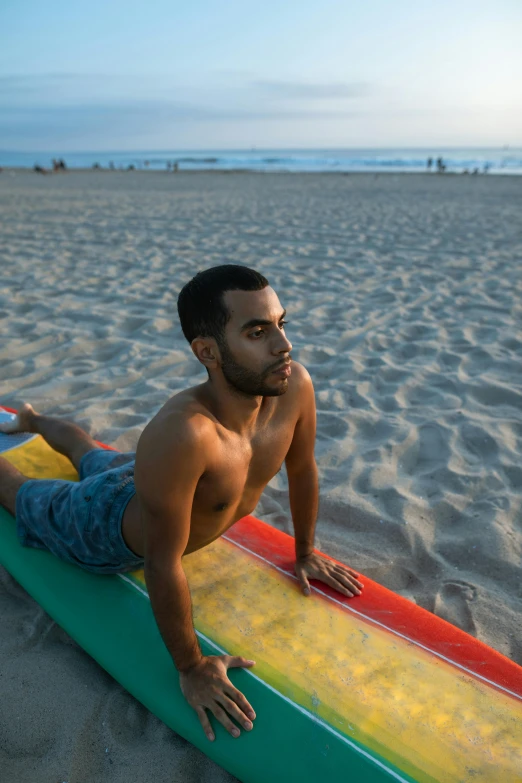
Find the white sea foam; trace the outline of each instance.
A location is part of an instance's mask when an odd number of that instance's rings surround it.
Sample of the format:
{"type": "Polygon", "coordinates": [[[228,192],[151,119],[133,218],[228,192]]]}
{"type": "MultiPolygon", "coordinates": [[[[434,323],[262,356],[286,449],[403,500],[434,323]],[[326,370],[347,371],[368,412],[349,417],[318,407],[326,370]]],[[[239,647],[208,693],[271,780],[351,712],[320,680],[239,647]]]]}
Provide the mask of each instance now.
{"type": "Polygon", "coordinates": [[[244,169],[257,171],[318,172],[426,172],[428,158],[432,158],[432,172],[436,172],[436,159],[442,157],[447,173],[473,172],[476,168],[482,173],[486,165],[490,173],[513,174],[522,174],[522,148],[445,148],[377,149],[255,150],[150,151],[120,152],[36,152],[32,153],[6,152],[0,151],[0,166],[32,167],[36,164],[49,168],[53,158],[64,158],[69,168],[90,168],[96,164],[105,169],[112,164],[117,169],[133,166],[139,169],[165,170],[168,164],[176,162],[181,170],[221,170],[244,169]]]}

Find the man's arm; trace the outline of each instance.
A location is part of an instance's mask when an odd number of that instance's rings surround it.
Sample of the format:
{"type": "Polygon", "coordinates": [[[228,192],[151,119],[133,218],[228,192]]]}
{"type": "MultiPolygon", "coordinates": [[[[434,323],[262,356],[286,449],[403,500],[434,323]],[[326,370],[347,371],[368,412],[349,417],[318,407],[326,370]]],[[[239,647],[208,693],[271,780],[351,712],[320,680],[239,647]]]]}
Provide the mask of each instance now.
{"type": "Polygon", "coordinates": [[[203,450],[195,448],[198,435],[186,426],[172,433],[176,448],[169,447],[171,438],[159,437],[155,431],[145,430],[138,445],[135,469],[135,482],[144,531],[145,561],[144,571],[151,604],[161,634],[178,670],[181,671],[199,662],[202,657],[192,623],[190,595],[181,560],[189,538],[192,502],[197,484],[204,469],[203,450]]]}
{"type": "Polygon", "coordinates": [[[187,700],[196,711],[208,738],[215,739],[205,709],[210,710],[233,736],[237,736],[239,731],[228,715],[234,717],[245,729],[253,728],[249,718],[255,715],[247,700],[232,684],[225,673],[231,666],[247,666],[253,663],[237,656],[202,656],[193,625],[190,592],[181,559],[189,539],[193,499],[198,482],[205,469],[206,439],[202,431],[188,423],[169,424],[164,422],[161,435],[153,428],[147,428],[140,439],[136,456],[135,481],[144,530],[145,554],[145,577],[153,611],[162,637],[180,675],[180,685],[187,700]]]}
{"type": "Polygon", "coordinates": [[[318,473],[314,453],[316,430],[316,415],[315,396],[312,381],[307,370],[301,364],[298,371],[299,391],[298,395],[300,410],[291,445],[285,460],[289,484],[289,496],[295,535],[296,558],[305,557],[313,552],[316,520],[318,510],[319,494],[318,473]]]}
{"type": "Polygon", "coordinates": [[[290,504],[295,536],[296,562],[295,571],[305,595],[310,595],[310,587],[308,577],[323,581],[349,597],[359,594],[363,586],[357,579],[358,574],[348,568],[314,553],[315,528],[319,502],[318,473],[314,453],[316,430],[316,412],[314,388],[310,375],[301,364],[298,373],[300,410],[291,445],[285,460],[288,475],[290,504]]]}

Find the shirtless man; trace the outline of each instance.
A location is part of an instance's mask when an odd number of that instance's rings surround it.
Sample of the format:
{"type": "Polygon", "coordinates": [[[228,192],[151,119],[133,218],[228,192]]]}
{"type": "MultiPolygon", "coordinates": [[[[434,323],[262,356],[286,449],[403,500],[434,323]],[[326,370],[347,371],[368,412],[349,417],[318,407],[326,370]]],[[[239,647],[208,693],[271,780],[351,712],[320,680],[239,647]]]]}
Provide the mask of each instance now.
{"type": "Polygon", "coordinates": [[[29,404],[23,406],[15,422],[0,427],[4,431],[39,432],[53,448],[67,455],[80,473],[80,482],[29,479],[0,457],[0,503],[16,516],[18,536],[24,545],[44,548],[98,574],[119,572],[143,566],[151,604],[161,635],[178,671],[183,695],[196,711],[208,739],[215,739],[207,710],[232,734],[239,737],[239,726],[251,731],[255,714],[249,702],[227,677],[228,667],[248,667],[255,663],[238,656],[202,656],[192,622],[191,599],[181,557],[209,544],[241,518],[253,512],[266,485],[285,461],[288,475],[290,503],[295,533],[295,572],[304,595],[310,595],[309,578],[321,580],[351,598],[363,589],[355,572],[314,553],[314,532],[318,507],[318,482],[314,451],[316,417],[313,385],[307,370],[289,357],[292,346],[284,333],[285,311],[265,277],[243,266],[223,265],[201,272],[182,289],[177,302],[183,332],[199,362],[207,369],[208,380],[171,398],[144,429],[135,455],[104,450],[78,426],[35,413],[29,404]]]}

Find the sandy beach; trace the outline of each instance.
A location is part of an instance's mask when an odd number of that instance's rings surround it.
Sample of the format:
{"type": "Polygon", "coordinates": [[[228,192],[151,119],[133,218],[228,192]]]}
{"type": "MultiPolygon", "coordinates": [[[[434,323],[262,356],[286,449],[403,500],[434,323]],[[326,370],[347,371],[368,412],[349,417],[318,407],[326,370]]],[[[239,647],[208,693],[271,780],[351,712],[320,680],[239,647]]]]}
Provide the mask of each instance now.
{"type": "MultiPolygon", "coordinates": [[[[175,304],[179,290],[198,270],[223,263],[243,263],[264,273],[288,311],[287,334],[293,344],[292,357],[306,365],[314,381],[318,411],[316,455],[321,488],[316,547],[461,628],[522,665],[522,177],[428,175],[196,173],[79,171],[43,176],[19,169],[0,172],[0,334],[0,404],[16,407],[26,400],[43,413],[74,419],[94,437],[121,450],[134,450],[142,429],[170,396],[207,378],[182,335],[175,304]]],[[[0,778],[8,783],[149,783],[232,783],[232,777],[156,719],[83,652],[0,567],[0,683],[0,778]]],[[[292,529],[284,468],[268,485],[255,515],[290,534],[292,529]]]]}

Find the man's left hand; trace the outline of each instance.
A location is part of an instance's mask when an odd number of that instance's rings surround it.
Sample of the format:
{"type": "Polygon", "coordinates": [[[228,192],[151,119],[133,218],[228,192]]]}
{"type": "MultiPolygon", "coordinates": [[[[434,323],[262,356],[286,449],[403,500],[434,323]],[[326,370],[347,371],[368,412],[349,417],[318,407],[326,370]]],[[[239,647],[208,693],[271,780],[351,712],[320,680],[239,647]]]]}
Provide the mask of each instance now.
{"type": "Polygon", "coordinates": [[[296,559],[295,572],[304,594],[309,596],[310,590],[308,578],[320,580],[349,598],[360,595],[363,585],[358,579],[358,574],[346,566],[335,562],[315,553],[296,559]]]}

